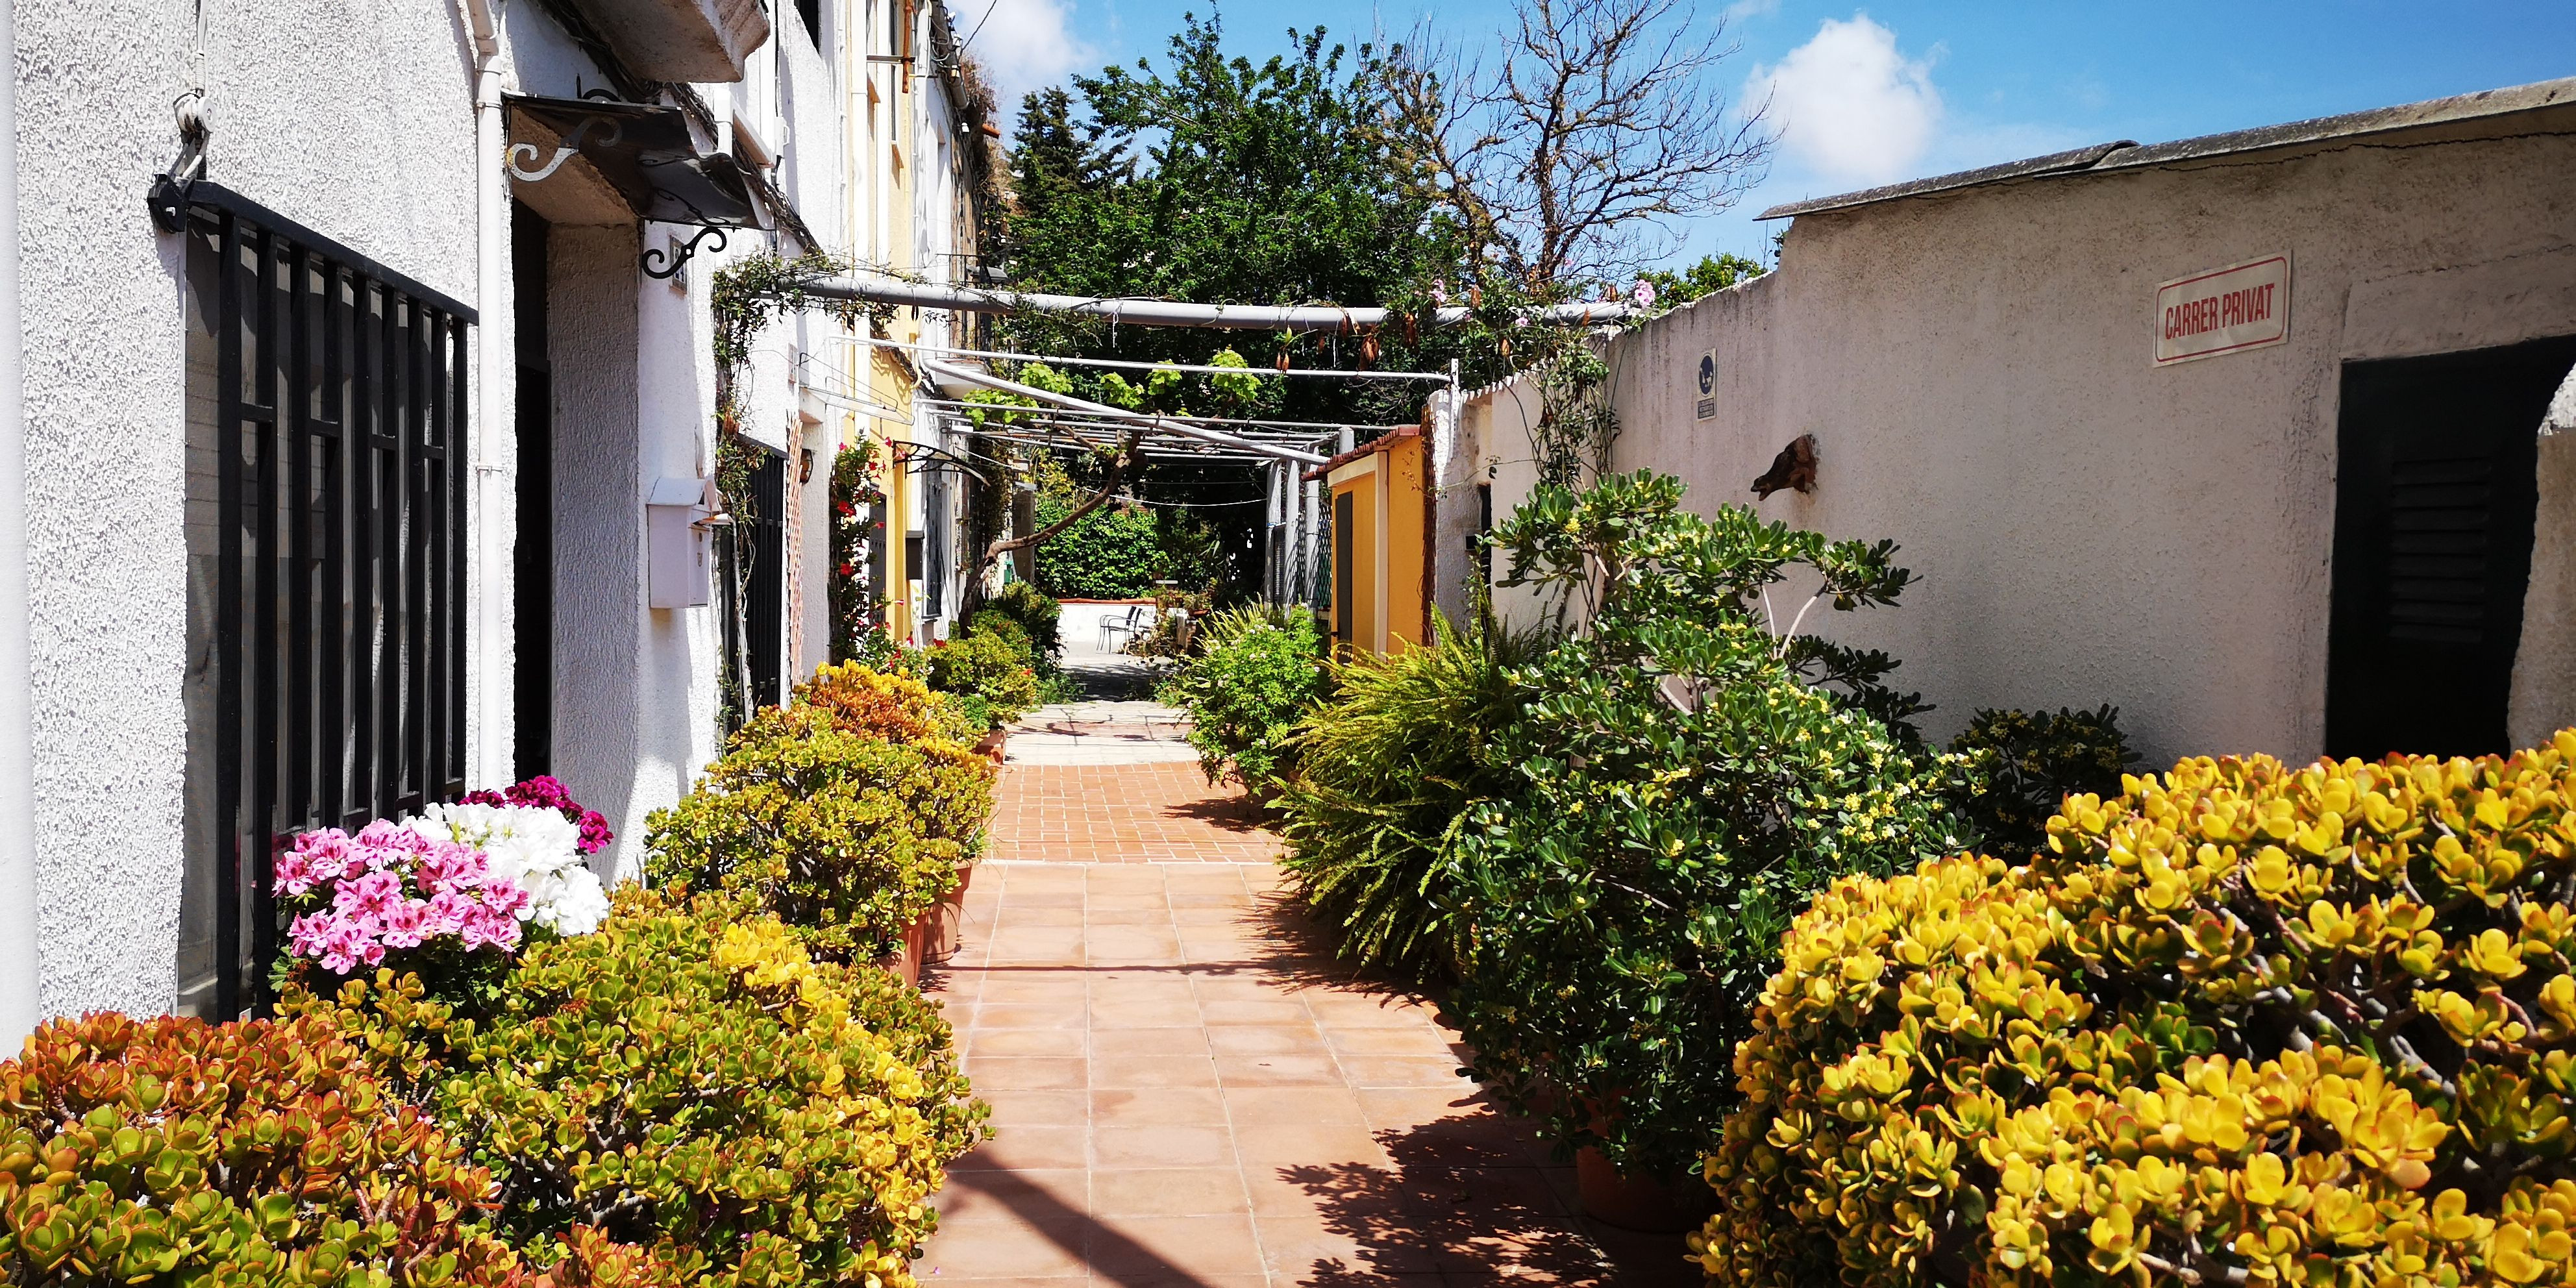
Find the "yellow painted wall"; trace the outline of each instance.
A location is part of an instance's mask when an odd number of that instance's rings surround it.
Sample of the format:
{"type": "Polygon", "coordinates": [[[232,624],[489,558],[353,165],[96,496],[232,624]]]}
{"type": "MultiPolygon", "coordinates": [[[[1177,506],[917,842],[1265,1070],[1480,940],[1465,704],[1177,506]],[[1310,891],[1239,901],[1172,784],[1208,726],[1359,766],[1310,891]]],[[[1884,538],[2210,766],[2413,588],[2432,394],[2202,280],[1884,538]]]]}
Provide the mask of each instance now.
{"type": "Polygon", "coordinates": [[[1387,478],[1384,559],[1387,616],[1385,649],[1392,652],[1429,639],[1424,603],[1426,546],[1424,493],[1425,440],[1417,435],[1395,439],[1380,459],[1387,478]]]}
{"type": "Polygon", "coordinates": [[[1423,440],[1414,435],[1383,440],[1375,449],[1332,470],[1327,479],[1333,499],[1328,516],[1338,515],[1342,496],[1352,497],[1352,525],[1347,541],[1337,527],[1334,534],[1334,623],[1347,622],[1354,651],[1397,652],[1429,638],[1424,596],[1426,555],[1425,454],[1423,440]],[[1349,604],[1339,602],[1343,561],[1349,560],[1349,604]]]}

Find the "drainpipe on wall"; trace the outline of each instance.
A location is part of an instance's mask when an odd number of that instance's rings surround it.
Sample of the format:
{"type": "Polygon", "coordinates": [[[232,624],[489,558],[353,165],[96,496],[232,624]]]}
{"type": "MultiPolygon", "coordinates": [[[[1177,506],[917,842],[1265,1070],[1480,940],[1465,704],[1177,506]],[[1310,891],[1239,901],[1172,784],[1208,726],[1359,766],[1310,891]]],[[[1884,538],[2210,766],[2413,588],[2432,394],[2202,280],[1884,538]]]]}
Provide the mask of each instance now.
{"type": "MultiPolygon", "coordinates": [[[[32,785],[30,623],[31,609],[26,548],[22,317],[20,313],[15,84],[0,93],[0,223],[7,240],[0,248],[0,420],[0,545],[0,816],[18,824],[0,828],[0,1053],[14,1053],[39,1019],[38,883],[32,834],[32,785]]],[[[0,7],[0,28],[15,67],[14,5],[0,7]]]]}
{"type": "Polygon", "coordinates": [[[504,460],[500,426],[513,422],[515,371],[511,317],[503,302],[509,241],[499,40],[490,0],[462,0],[475,49],[476,75],[474,91],[477,204],[477,337],[479,374],[473,474],[476,488],[476,641],[468,656],[477,682],[478,706],[473,764],[468,767],[472,786],[490,786],[511,782],[514,659],[506,611],[512,586],[514,533],[503,524],[515,520],[515,437],[504,460]]]}

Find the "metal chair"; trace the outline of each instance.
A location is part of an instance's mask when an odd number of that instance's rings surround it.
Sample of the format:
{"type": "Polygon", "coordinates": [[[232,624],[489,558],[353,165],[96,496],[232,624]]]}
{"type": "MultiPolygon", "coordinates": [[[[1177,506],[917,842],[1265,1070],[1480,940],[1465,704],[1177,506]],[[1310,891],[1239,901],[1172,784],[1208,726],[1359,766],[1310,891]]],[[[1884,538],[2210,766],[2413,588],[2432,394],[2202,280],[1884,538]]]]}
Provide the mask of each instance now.
{"type": "Polygon", "coordinates": [[[1129,608],[1123,619],[1102,618],[1101,623],[1100,652],[1114,652],[1118,636],[1123,635],[1130,642],[1144,630],[1145,606],[1137,605],[1129,608]]]}

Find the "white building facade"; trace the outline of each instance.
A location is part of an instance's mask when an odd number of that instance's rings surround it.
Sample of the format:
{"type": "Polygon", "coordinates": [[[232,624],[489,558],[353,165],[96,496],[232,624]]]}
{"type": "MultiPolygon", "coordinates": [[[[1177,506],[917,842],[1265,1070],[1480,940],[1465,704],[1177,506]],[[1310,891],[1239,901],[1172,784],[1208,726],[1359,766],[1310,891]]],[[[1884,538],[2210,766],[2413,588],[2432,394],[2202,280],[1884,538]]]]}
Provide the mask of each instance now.
{"type": "MultiPolygon", "coordinates": [[[[2454,752],[2529,745],[2576,718],[2576,439],[2542,432],[2544,411],[2576,355],[2576,80],[2149,147],[2123,143],[1792,206],[1777,271],[1658,318],[1608,345],[1619,430],[1608,465],[1678,475],[1698,510],[1731,503],[1838,538],[1892,539],[1919,580],[1894,608],[1811,615],[1809,627],[1901,659],[1894,681],[1938,704],[1924,730],[1946,739],[1978,709],[2112,705],[2150,765],[2188,754],[2454,752]],[[1804,436],[1818,462],[1812,487],[1757,499],[1748,487],[1804,436]]],[[[1504,515],[1525,494],[1537,390],[1521,381],[1470,399],[1439,510],[1439,597],[1453,616],[1468,605],[1479,486],[1504,515]]]]}
{"type": "Polygon", "coordinates": [[[551,772],[620,833],[602,875],[635,875],[648,813],[677,800],[720,747],[726,703],[771,701],[824,656],[827,482],[844,427],[807,372],[842,362],[847,338],[830,318],[787,317],[764,330],[738,377],[734,424],[767,469],[768,501],[742,514],[709,485],[721,464],[711,287],[725,262],[848,246],[860,190],[886,182],[849,143],[850,32],[883,6],[830,0],[767,9],[755,0],[474,0],[388,7],[294,0],[195,5],[108,1],[13,5],[16,72],[1,193],[16,234],[0,274],[0,695],[0,803],[22,821],[0,840],[0,1045],[49,1015],[100,1009],[228,1015],[257,1005],[276,926],[261,889],[267,854],[295,830],[399,815],[464,791],[551,772]],[[724,587],[724,541],[744,550],[769,543],[724,587]],[[767,688],[729,695],[726,679],[757,672],[767,688]]]}

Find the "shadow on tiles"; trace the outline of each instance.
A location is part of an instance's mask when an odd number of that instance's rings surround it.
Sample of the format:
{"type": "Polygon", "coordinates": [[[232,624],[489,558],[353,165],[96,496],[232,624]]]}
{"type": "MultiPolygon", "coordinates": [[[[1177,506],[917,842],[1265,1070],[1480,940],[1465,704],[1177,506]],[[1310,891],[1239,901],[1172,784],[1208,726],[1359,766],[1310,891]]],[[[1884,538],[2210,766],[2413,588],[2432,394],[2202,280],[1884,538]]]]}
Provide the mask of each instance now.
{"type": "Polygon", "coordinates": [[[1424,1282],[1428,1273],[1450,1282],[1507,1280],[1600,1288],[1696,1288],[1703,1280],[1680,1235],[1622,1231],[1579,1216],[1571,1168],[1536,1163],[1543,1156],[1523,1124],[1493,1111],[1474,1112],[1484,1097],[1467,1091],[1466,1112],[1409,1128],[1377,1132],[1393,1163],[1386,1168],[1362,1164],[1279,1167],[1276,1176],[1309,1192],[1335,1241],[1354,1250],[1348,1258],[1319,1258],[1296,1282],[1306,1288],[1342,1288],[1424,1282]]]}

